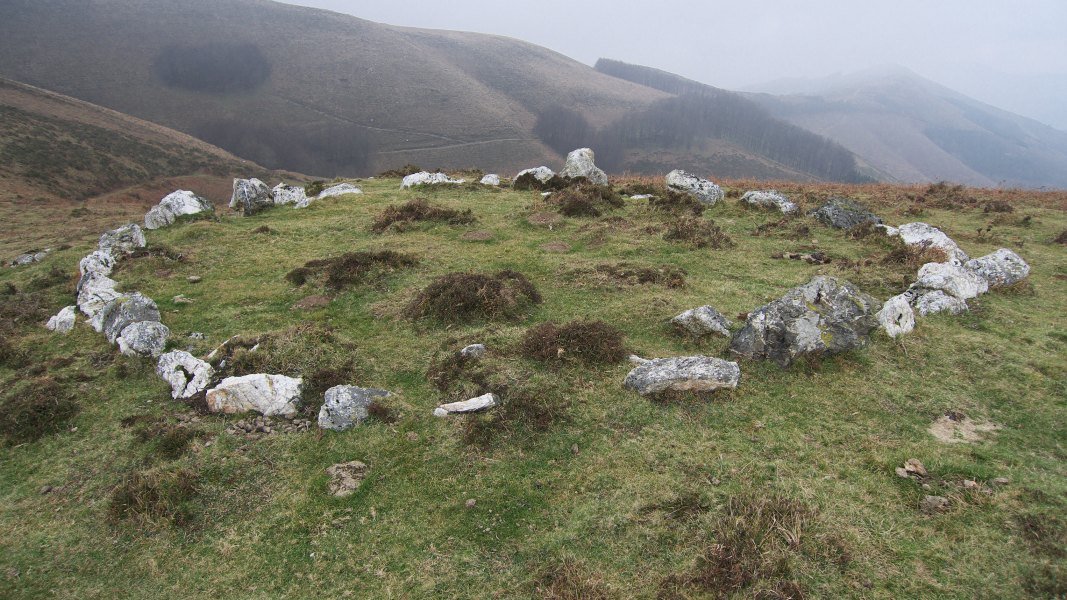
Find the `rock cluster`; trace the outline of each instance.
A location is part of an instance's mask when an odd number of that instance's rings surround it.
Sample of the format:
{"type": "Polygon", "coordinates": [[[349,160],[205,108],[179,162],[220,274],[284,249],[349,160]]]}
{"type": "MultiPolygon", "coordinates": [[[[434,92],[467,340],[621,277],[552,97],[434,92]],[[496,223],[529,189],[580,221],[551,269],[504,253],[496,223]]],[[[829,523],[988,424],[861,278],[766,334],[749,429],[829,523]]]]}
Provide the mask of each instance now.
{"type": "Polygon", "coordinates": [[[600,185],[608,185],[608,178],[605,172],[596,166],[594,161],[595,155],[592,149],[586,148],[581,148],[573,151],[568,154],[565,165],[559,175],[565,178],[584,178],[592,183],[600,185]]]}
{"type": "Polygon", "coordinates": [[[1015,284],[1028,276],[1031,267],[1012,250],[1002,248],[986,256],[960,263],[953,261],[942,263],[927,263],[920,268],[917,279],[904,294],[921,317],[942,312],[958,314],[967,310],[967,301],[987,292],[991,288],[1001,287],[1015,284]]]}
{"type": "Polygon", "coordinates": [[[270,435],[297,433],[309,431],[312,427],[312,421],[301,418],[276,420],[269,417],[260,416],[238,420],[226,429],[227,433],[252,439],[270,435]]]}
{"type": "Polygon", "coordinates": [[[767,190],[765,191],[750,191],[745,193],[740,199],[742,203],[757,207],[778,210],[785,214],[791,214],[798,211],[798,206],[778,191],[774,190],[767,190]]]}
{"type": "Polygon", "coordinates": [[[714,205],[724,198],[724,192],[719,186],[712,182],[698,177],[681,170],[674,170],[667,175],[665,180],[667,188],[689,194],[702,203],[710,205],[714,205]]]}
{"type": "Polygon", "coordinates": [[[190,191],[178,190],[164,197],[156,206],[149,210],[144,219],[145,229],[153,230],[169,226],[175,222],[178,217],[208,212],[214,212],[214,208],[210,201],[197,195],[190,191]]]}

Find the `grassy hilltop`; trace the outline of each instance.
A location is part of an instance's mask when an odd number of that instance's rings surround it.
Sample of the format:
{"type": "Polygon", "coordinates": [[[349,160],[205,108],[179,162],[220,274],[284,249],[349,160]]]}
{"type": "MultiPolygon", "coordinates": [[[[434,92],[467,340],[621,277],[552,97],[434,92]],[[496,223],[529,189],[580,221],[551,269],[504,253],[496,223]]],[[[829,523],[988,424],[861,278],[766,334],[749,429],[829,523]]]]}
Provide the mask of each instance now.
{"type": "MultiPolygon", "coordinates": [[[[881,301],[905,289],[923,259],[872,235],[856,239],[812,221],[742,207],[735,193],[697,218],[683,206],[650,207],[646,200],[599,201],[600,217],[560,217],[558,201],[533,192],[470,185],[401,191],[395,178],[360,181],[364,195],[326,199],[303,210],[280,207],[246,219],[226,214],[147,233],[150,248],[121,264],[114,279],[157,300],[174,345],[201,356],[236,334],[262,343],[258,351],[236,350],[231,367],[303,376],[313,405],[328,385],[347,383],[393,391],[367,423],[345,433],[311,431],[254,436],[230,432],[241,418],[201,414],[196,406],[173,401],[150,361],[124,357],[82,322],[69,336],[50,334],[41,323],[72,300],[78,261],[95,243],[89,238],[30,267],[0,269],[0,530],[0,597],[16,598],[516,597],[571,598],[1048,597],[1067,592],[1067,472],[1064,449],[1067,385],[1067,253],[1055,240],[1067,227],[1064,194],[919,187],[780,185],[805,210],[836,192],[864,201],[892,225],[919,220],[939,226],[974,257],[1008,246],[1032,264],[1028,281],[972,300],[969,314],[923,318],[913,333],[895,342],[879,332],[865,349],[781,368],[742,360],[742,384],[732,393],[650,400],[622,389],[628,362],[582,362],[574,352],[538,353],[528,331],[547,321],[601,320],[620,331],[627,351],[646,357],[704,354],[726,357],[727,338],[693,341],[672,331],[666,321],[683,310],[710,303],[732,320],[822,273],[848,279],[881,301]],[[507,305],[497,317],[459,321],[411,318],[412,302],[435,278],[454,272],[496,274],[506,269],[523,274],[538,291],[542,302],[507,305]],[[974,443],[944,443],[927,432],[928,426],[951,410],[1001,427],[974,443]],[[434,418],[433,407],[489,388],[501,390],[503,405],[479,416],[434,418]],[[328,495],[326,467],[355,459],[371,467],[359,492],[342,500],[328,495]],[[452,212],[442,221],[383,226],[382,212],[418,198],[452,212]],[[398,252],[405,259],[325,265],[308,262],[354,252],[398,252]],[[448,354],[477,341],[490,351],[477,365],[455,365],[448,354]],[[911,457],[926,465],[928,489],[893,472],[911,457]],[[948,510],[930,515],[919,509],[924,494],[948,496],[948,510]],[[826,254],[829,265],[771,256],[790,252],[826,254]],[[684,238],[694,230],[708,234],[703,247],[684,238]]],[[[731,181],[728,193],[766,186],[755,182],[731,181]]],[[[616,182],[638,194],[649,181],[616,182]]]]}

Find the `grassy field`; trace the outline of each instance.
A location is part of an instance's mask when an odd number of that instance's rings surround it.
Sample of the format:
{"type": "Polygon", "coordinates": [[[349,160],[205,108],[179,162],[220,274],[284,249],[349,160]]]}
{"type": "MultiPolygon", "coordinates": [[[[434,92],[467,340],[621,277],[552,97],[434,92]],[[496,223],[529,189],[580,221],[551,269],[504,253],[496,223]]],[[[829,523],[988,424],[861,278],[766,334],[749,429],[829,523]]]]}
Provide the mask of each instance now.
{"type": "MultiPolygon", "coordinates": [[[[337,381],[394,391],[378,418],[345,433],[308,432],[252,437],[226,431],[239,418],[205,415],[171,398],[149,361],[124,358],[82,323],[68,337],[50,334],[40,324],[71,300],[78,259],[91,250],[91,239],[50,255],[42,265],[0,271],[0,400],[6,414],[30,399],[46,397],[45,407],[18,424],[0,417],[8,445],[0,449],[0,596],[7,598],[310,597],[479,598],[986,598],[1053,597],[1067,593],[1067,471],[1064,448],[1067,387],[1067,248],[1052,241],[1067,228],[1064,194],[886,187],[786,186],[806,208],[837,191],[867,202],[892,225],[919,220],[940,226],[974,257],[1009,246],[1034,267],[1027,283],[981,296],[966,315],[923,318],[914,333],[896,342],[878,333],[867,348],[782,369],[770,363],[741,362],[742,384],[733,392],[656,403],[621,388],[629,364],[545,363],[524,357],[520,345],[526,330],[543,322],[599,318],[622,331],[627,349],[644,357],[726,353],[726,338],[691,341],[672,332],[665,321],[686,309],[710,303],[732,319],[823,273],[848,279],[882,301],[905,288],[917,266],[889,258],[895,248],[874,236],[855,240],[803,217],[789,220],[740,206],[735,195],[705,213],[731,241],[719,249],[663,240],[673,216],[634,199],[595,218],[555,218],[556,206],[532,192],[462,187],[401,192],[397,180],[361,181],[366,194],[322,201],[305,210],[278,208],[247,219],[228,215],[147,233],[152,252],[125,262],[113,278],[156,299],[176,345],[202,355],[232,335],[270,335],[259,356],[246,352],[241,359],[318,383],[337,381]],[[523,273],[544,298],[510,319],[450,323],[406,318],[409,302],[436,277],[458,270],[494,274],[507,268],[523,273]],[[479,386],[468,381],[442,393],[426,377],[451,352],[476,341],[489,346],[480,377],[504,390],[504,406],[481,416],[441,419],[430,414],[437,403],[479,386]],[[312,260],[381,249],[413,255],[419,263],[338,291],[313,278],[297,287],[285,275],[312,260]],[[371,234],[371,225],[386,207],[420,197],[437,206],[473,211],[475,224],[423,224],[371,234]],[[949,410],[1002,427],[975,444],[939,442],[926,429],[949,410]],[[370,474],[357,493],[341,500],[328,495],[326,467],[355,459],[369,464],[370,474]],[[684,269],[685,286],[638,282],[619,273],[684,269]],[[910,457],[926,464],[928,489],[893,472],[910,457]],[[790,252],[822,251],[833,259],[827,266],[771,257],[790,252]],[[948,496],[949,509],[932,515],[919,509],[924,494],[948,496]],[[331,298],[326,307],[300,311],[291,306],[312,294],[331,298]]],[[[755,182],[728,182],[728,191],[751,189],[755,182]]]]}

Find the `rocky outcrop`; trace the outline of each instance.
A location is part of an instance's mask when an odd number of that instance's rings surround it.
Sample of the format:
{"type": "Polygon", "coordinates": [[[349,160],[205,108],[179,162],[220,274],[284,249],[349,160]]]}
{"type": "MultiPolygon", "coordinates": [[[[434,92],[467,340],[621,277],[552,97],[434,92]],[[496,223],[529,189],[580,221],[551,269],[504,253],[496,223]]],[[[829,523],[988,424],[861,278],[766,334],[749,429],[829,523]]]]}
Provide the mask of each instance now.
{"type": "Polygon", "coordinates": [[[251,216],[267,208],[274,206],[274,201],[268,186],[257,178],[233,180],[233,193],[229,204],[229,208],[236,210],[246,216],[251,216]]]}
{"type": "Polygon", "coordinates": [[[806,284],[793,289],[781,298],[751,312],[743,329],[733,337],[729,348],[734,354],[753,359],[770,359],[785,368],[802,354],[833,353],[842,352],[864,345],[871,331],[879,325],[876,312],[881,306],[875,299],[863,293],[850,283],[819,275],[806,284]]]}
{"type": "Polygon", "coordinates": [[[100,237],[98,247],[99,251],[109,254],[116,258],[123,254],[127,254],[146,245],[146,241],[142,229],[137,224],[128,224],[116,229],[106,232],[100,237]]]}
{"type": "Polygon", "coordinates": [[[702,337],[713,334],[718,334],[729,337],[732,324],[728,319],[711,306],[702,306],[684,312],[671,319],[671,323],[676,327],[694,337],[702,337]]]}
{"type": "Polygon", "coordinates": [[[761,208],[777,210],[785,214],[791,214],[798,211],[798,206],[782,194],[775,190],[768,190],[764,191],[750,191],[745,193],[741,198],[741,202],[748,205],[761,208]]]}
{"type": "Polygon", "coordinates": [[[10,263],[10,267],[17,267],[30,265],[42,261],[46,256],[52,252],[51,248],[42,250],[32,250],[15,257],[10,263]]]}
{"type": "Polygon", "coordinates": [[[922,222],[904,224],[895,228],[889,227],[885,228],[887,235],[900,237],[908,246],[920,246],[938,248],[944,252],[948,261],[960,264],[968,260],[968,256],[955,242],[939,229],[922,222]]]}
{"type": "Polygon", "coordinates": [[[567,157],[565,165],[559,175],[565,178],[584,178],[590,182],[599,185],[608,185],[608,175],[594,164],[595,155],[594,151],[588,148],[580,148],[570,152],[567,157]]]}
{"type": "Polygon", "coordinates": [[[210,364],[195,357],[186,351],[175,350],[160,356],[156,369],[156,373],[171,386],[173,399],[188,399],[206,389],[215,373],[210,364]]]}
{"type": "Polygon", "coordinates": [[[915,316],[907,295],[903,294],[887,300],[880,311],[876,314],[879,323],[886,333],[893,338],[910,333],[915,327],[915,316]]]}
{"type": "Polygon", "coordinates": [[[480,183],[481,185],[492,186],[501,186],[501,180],[499,175],[495,174],[487,174],[481,178],[480,183]]]}
{"type": "Polygon", "coordinates": [[[367,388],[345,385],[341,385],[328,389],[325,394],[325,401],[318,414],[318,424],[320,428],[337,431],[343,431],[360,424],[368,418],[371,405],[378,399],[390,396],[390,392],[381,389],[367,388]]]}
{"type": "Polygon", "coordinates": [[[740,370],[737,363],[714,357],[698,355],[699,356],[678,357],[649,360],[637,359],[641,363],[631,371],[624,380],[624,387],[645,396],[671,391],[709,392],[724,388],[735,389],[740,381],[740,370]]]}
{"type": "Polygon", "coordinates": [[[840,229],[850,229],[863,223],[882,224],[882,219],[873,214],[866,206],[846,198],[834,197],[820,207],[810,212],[809,214],[828,226],[840,229]]]}
{"type": "Polygon", "coordinates": [[[222,380],[217,387],[207,391],[206,395],[207,407],[210,412],[233,414],[254,411],[267,416],[282,416],[290,418],[296,414],[302,390],[302,379],[289,377],[282,375],[255,374],[237,377],[229,377],[222,380]]]}
{"type": "Polygon", "coordinates": [[[281,182],[272,189],[271,192],[275,206],[288,205],[293,205],[298,208],[304,207],[309,203],[304,187],[291,185],[281,182]]]}
{"type": "Polygon", "coordinates": [[[666,176],[666,184],[669,189],[689,194],[702,203],[710,205],[714,205],[724,198],[724,194],[721,188],[713,182],[698,177],[681,170],[674,170],[666,176]]]}
{"type": "Polygon", "coordinates": [[[208,200],[197,195],[190,191],[178,190],[164,197],[156,206],[149,210],[144,219],[145,229],[154,230],[171,225],[181,216],[198,214],[206,212],[214,212],[214,208],[208,200]]]}
{"type": "Polygon", "coordinates": [[[46,325],[47,330],[59,333],[69,333],[74,328],[76,317],[76,306],[67,306],[54,316],[50,318],[46,325]]]}
{"type": "Polygon", "coordinates": [[[401,185],[401,189],[405,189],[417,186],[424,185],[459,184],[465,181],[461,179],[458,180],[450,178],[446,173],[431,173],[423,171],[404,177],[401,185]]]}
{"type": "Polygon", "coordinates": [[[445,404],[438,406],[434,411],[434,416],[441,417],[457,414],[463,414],[477,412],[489,409],[497,405],[499,401],[494,394],[490,393],[464,401],[445,404]]]}
{"type": "Polygon", "coordinates": [[[515,177],[513,181],[516,182],[521,178],[527,175],[532,177],[542,184],[547,182],[553,178],[556,174],[553,170],[545,166],[541,166],[536,168],[526,169],[519,172],[515,177]]]}
{"type": "Polygon", "coordinates": [[[157,321],[141,321],[125,326],[115,341],[121,353],[127,356],[142,356],[159,357],[164,349],[170,334],[169,328],[157,321]]]}
{"type": "Polygon", "coordinates": [[[1002,248],[988,255],[967,261],[964,265],[965,269],[986,281],[989,288],[1003,287],[1012,285],[1024,279],[1029,275],[1030,267],[1021,257],[1009,249],[1002,248]]]}

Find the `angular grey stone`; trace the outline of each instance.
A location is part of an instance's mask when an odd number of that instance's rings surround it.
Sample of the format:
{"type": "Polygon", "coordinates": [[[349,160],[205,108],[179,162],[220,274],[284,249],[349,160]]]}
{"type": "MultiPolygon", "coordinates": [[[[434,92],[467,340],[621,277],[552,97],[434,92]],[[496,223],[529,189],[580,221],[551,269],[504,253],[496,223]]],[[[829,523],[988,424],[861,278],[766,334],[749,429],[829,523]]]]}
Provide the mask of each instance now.
{"type": "Polygon", "coordinates": [[[501,186],[501,180],[499,175],[495,174],[487,174],[481,179],[479,183],[483,185],[492,186],[501,186]]]}
{"type": "Polygon", "coordinates": [[[281,182],[271,190],[273,201],[276,206],[285,205],[294,205],[298,208],[306,206],[308,201],[304,187],[289,185],[281,182]]]}
{"type": "Polygon", "coordinates": [[[882,306],[875,299],[863,293],[850,283],[832,277],[818,276],[806,284],[793,289],[781,298],[751,312],[743,329],[733,337],[729,348],[734,354],[755,359],[770,359],[785,367],[802,354],[815,353],[838,353],[865,345],[871,331],[879,325],[875,312],[882,306]]]}
{"type": "Polygon", "coordinates": [[[923,246],[939,248],[944,251],[949,261],[958,264],[967,261],[969,257],[955,242],[939,229],[921,222],[903,224],[896,228],[887,228],[887,234],[901,237],[905,244],[912,246],[923,246]]]}
{"type": "Polygon", "coordinates": [[[431,173],[423,171],[418,173],[412,174],[404,177],[401,185],[401,189],[411,188],[415,186],[424,185],[459,184],[465,182],[462,179],[458,180],[450,178],[446,173],[431,173]]]}
{"type": "Polygon", "coordinates": [[[255,411],[267,416],[280,416],[291,417],[296,415],[302,389],[302,379],[289,377],[282,375],[255,374],[238,377],[229,377],[222,380],[217,386],[206,393],[208,411],[231,414],[255,411]]]}
{"type": "Polygon", "coordinates": [[[434,416],[441,417],[456,414],[463,414],[482,411],[496,406],[498,402],[497,398],[492,392],[484,395],[464,401],[445,404],[438,406],[434,411],[434,416]]]}
{"type": "Polygon", "coordinates": [[[233,182],[233,193],[229,204],[229,208],[236,210],[248,217],[274,205],[270,190],[261,180],[255,178],[247,179],[235,178],[233,182]]]}
{"type": "Polygon", "coordinates": [[[486,354],[487,350],[486,346],[482,344],[473,344],[467,346],[460,350],[460,355],[465,358],[474,359],[480,359],[486,354]]]}
{"type": "Polygon", "coordinates": [[[128,325],[139,322],[160,322],[160,313],[154,300],[136,292],[116,299],[108,303],[101,312],[102,331],[110,342],[114,343],[128,325]]]}
{"type": "Polygon", "coordinates": [[[745,193],[741,198],[741,202],[757,207],[775,209],[785,214],[795,213],[799,207],[778,191],[774,190],[767,190],[765,191],[750,191],[745,193]]]}
{"type": "Polygon", "coordinates": [[[157,321],[139,321],[130,324],[123,329],[115,341],[121,353],[128,356],[145,356],[158,357],[164,349],[170,333],[169,328],[157,321]]]}
{"type": "Polygon", "coordinates": [[[1009,249],[1002,248],[988,255],[967,261],[964,266],[969,271],[985,280],[990,288],[1008,286],[1020,281],[1029,275],[1030,267],[1021,257],[1009,249]]]}
{"type": "Polygon", "coordinates": [[[537,180],[542,183],[549,181],[556,174],[553,170],[545,166],[535,167],[537,168],[526,169],[519,172],[512,181],[516,181],[521,177],[528,174],[532,175],[537,180]]]}
{"type": "Polygon", "coordinates": [[[834,197],[822,206],[810,212],[809,214],[828,226],[841,229],[849,229],[866,222],[874,224],[881,224],[883,220],[872,213],[867,207],[850,199],[839,197],[834,197]]]}
{"type": "Polygon", "coordinates": [[[989,283],[983,276],[958,264],[948,262],[944,263],[927,263],[920,268],[917,280],[909,287],[909,291],[914,295],[931,291],[942,291],[950,296],[963,300],[968,300],[988,291],[989,283]]]}
{"type": "Polygon", "coordinates": [[[50,318],[46,325],[46,328],[57,333],[68,333],[74,328],[76,317],[76,306],[67,306],[54,316],[50,318]]]}
{"type": "Polygon", "coordinates": [[[208,200],[197,195],[190,191],[178,190],[164,197],[159,204],[149,210],[144,219],[146,229],[153,230],[168,226],[174,223],[179,216],[197,214],[205,212],[214,212],[214,208],[208,200]]]}
{"type": "Polygon", "coordinates": [[[210,364],[195,357],[186,351],[175,350],[160,356],[155,372],[171,386],[173,399],[187,399],[206,389],[214,375],[214,371],[210,364]]]}
{"type": "Polygon", "coordinates": [[[103,309],[109,304],[118,299],[122,298],[127,295],[116,290],[117,282],[105,276],[90,276],[82,278],[79,284],[77,299],[78,308],[89,318],[90,325],[98,332],[102,331],[103,324],[102,319],[103,309]]]}
{"type": "MultiPolygon", "coordinates": [[[[81,259],[79,263],[79,269],[83,280],[88,277],[97,276],[107,277],[112,273],[115,263],[115,258],[108,252],[97,250],[81,259]]],[[[80,280],[78,286],[80,290],[82,283],[80,280]]]]}
{"type": "Polygon", "coordinates": [[[565,166],[559,174],[565,178],[574,178],[583,177],[591,183],[602,185],[608,185],[608,178],[605,172],[595,165],[595,155],[594,151],[588,148],[580,148],[570,152],[567,156],[565,166]]]}
{"type": "Polygon", "coordinates": [[[911,332],[915,325],[915,316],[907,294],[902,294],[888,299],[877,315],[879,323],[889,336],[894,338],[911,332]]]}
{"type": "Polygon", "coordinates": [[[732,324],[728,319],[711,306],[702,306],[684,312],[671,319],[671,323],[695,337],[701,337],[715,333],[730,337],[730,328],[732,324]]]}
{"type": "Polygon", "coordinates": [[[128,224],[116,229],[106,232],[100,237],[99,244],[99,250],[117,257],[121,253],[129,253],[138,248],[142,248],[147,244],[141,227],[136,224],[128,224]]]}
{"type": "Polygon", "coordinates": [[[713,357],[699,355],[695,356],[667,358],[648,360],[639,364],[628,374],[624,381],[624,387],[645,396],[668,391],[683,391],[706,392],[727,388],[732,389],[736,388],[740,379],[740,369],[737,363],[713,357]]]}
{"type": "Polygon", "coordinates": [[[385,390],[344,385],[329,388],[325,394],[325,401],[319,412],[318,419],[319,428],[337,431],[344,431],[362,423],[369,417],[369,408],[377,399],[390,396],[390,392],[385,390]]]}
{"type": "Polygon", "coordinates": [[[720,187],[714,183],[681,170],[675,170],[668,174],[665,181],[668,188],[677,191],[687,193],[706,205],[713,205],[724,199],[724,193],[720,187]]]}
{"type": "Polygon", "coordinates": [[[926,316],[943,312],[947,312],[951,314],[958,314],[968,311],[968,306],[965,300],[949,295],[940,290],[921,292],[912,301],[912,306],[919,316],[926,316]]]}

